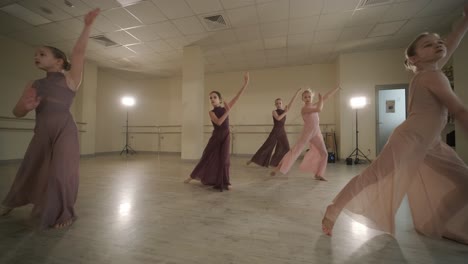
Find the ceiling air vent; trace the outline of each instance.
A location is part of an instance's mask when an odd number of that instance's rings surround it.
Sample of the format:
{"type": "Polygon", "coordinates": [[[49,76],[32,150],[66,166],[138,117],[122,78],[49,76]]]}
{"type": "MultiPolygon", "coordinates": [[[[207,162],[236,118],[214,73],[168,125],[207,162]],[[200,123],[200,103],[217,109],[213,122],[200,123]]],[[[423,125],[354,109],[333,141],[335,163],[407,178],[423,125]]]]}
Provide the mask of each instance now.
{"type": "Polygon", "coordinates": [[[366,8],[367,7],[371,7],[379,5],[387,5],[392,3],[396,0],[361,0],[357,8],[358,9],[366,8]]]}
{"type": "Polygon", "coordinates": [[[203,16],[202,19],[204,23],[207,30],[209,31],[213,31],[225,29],[229,28],[229,25],[227,21],[223,15],[219,14],[217,15],[203,16]]]}
{"type": "Polygon", "coordinates": [[[119,44],[111,40],[105,36],[103,35],[97,35],[95,36],[91,36],[90,38],[94,40],[100,44],[105,46],[106,47],[110,47],[119,46],[119,44]]]}

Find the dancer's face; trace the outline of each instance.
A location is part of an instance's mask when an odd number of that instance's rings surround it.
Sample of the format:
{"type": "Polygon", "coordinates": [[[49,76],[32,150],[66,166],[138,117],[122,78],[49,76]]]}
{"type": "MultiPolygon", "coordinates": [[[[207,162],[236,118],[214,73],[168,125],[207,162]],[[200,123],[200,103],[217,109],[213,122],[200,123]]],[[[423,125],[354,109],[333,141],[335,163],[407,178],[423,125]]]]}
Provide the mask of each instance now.
{"type": "Polygon", "coordinates": [[[302,95],[302,99],[304,103],[308,103],[312,102],[312,101],[314,94],[307,91],[305,91],[302,95]]]}
{"type": "Polygon", "coordinates": [[[276,100],[275,103],[276,108],[278,109],[282,109],[283,108],[283,104],[282,100],[276,100]]]}
{"type": "Polygon", "coordinates": [[[440,39],[437,35],[431,34],[422,38],[417,42],[415,51],[416,55],[411,58],[415,63],[421,62],[425,63],[429,62],[430,63],[434,63],[446,56],[447,50],[444,41],[440,39]]]}
{"type": "Polygon", "coordinates": [[[60,70],[62,67],[63,62],[62,59],[59,59],[55,58],[51,50],[45,47],[40,47],[35,51],[34,58],[35,65],[40,69],[48,71],[49,70],[60,70]]]}
{"type": "Polygon", "coordinates": [[[221,101],[220,100],[219,96],[215,93],[210,93],[209,97],[211,105],[214,107],[219,106],[221,101]]]}

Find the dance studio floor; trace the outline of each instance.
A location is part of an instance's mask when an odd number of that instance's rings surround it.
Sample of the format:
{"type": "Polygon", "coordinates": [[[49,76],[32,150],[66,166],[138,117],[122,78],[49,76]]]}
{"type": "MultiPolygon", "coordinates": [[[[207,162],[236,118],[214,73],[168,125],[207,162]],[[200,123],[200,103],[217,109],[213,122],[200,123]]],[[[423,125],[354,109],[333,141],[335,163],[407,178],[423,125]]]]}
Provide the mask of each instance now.
{"type": "MultiPolygon", "coordinates": [[[[397,216],[397,231],[396,238],[359,225],[345,216],[340,218],[336,225],[333,238],[322,235],[320,223],[325,207],[345,183],[367,165],[349,166],[342,164],[330,164],[327,172],[328,182],[315,181],[310,176],[299,172],[297,164],[289,175],[270,177],[267,170],[253,165],[245,166],[246,157],[232,157],[231,172],[232,190],[220,193],[197,182],[186,184],[182,183],[195,164],[181,161],[178,155],[164,154],[138,154],[127,158],[111,155],[82,159],[81,168],[80,189],[76,208],[79,218],[70,228],[64,230],[36,231],[29,219],[30,206],[13,211],[11,215],[0,219],[0,263],[94,263],[204,263],[269,263],[425,263],[468,263],[468,247],[449,241],[434,240],[419,235],[412,229],[409,209],[404,203],[397,216]]],[[[19,164],[2,164],[0,168],[0,197],[4,198],[19,164]]]]}

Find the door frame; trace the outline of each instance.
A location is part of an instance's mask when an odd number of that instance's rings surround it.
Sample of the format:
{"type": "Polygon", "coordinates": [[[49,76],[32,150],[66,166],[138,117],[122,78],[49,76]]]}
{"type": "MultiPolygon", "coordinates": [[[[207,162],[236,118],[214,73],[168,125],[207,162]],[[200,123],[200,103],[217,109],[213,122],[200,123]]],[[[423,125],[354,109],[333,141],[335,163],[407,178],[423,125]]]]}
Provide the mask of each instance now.
{"type": "Polygon", "coordinates": [[[375,125],[376,129],[375,130],[376,134],[375,141],[375,152],[376,158],[380,153],[381,149],[379,149],[379,121],[380,123],[379,116],[379,91],[384,90],[389,90],[404,89],[405,91],[405,121],[408,115],[408,105],[409,99],[408,101],[409,89],[409,83],[402,83],[400,84],[392,84],[376,85],[375,88],[375,105],[376,121],[375,125]]]}

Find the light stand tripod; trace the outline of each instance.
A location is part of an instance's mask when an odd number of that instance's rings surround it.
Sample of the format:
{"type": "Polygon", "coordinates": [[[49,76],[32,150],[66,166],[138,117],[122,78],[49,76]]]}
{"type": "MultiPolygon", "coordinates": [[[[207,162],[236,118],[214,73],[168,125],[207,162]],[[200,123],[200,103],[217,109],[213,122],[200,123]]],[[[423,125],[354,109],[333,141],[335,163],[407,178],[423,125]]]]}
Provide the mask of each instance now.
{"type": "Polygon", "coordinates": [[[125,145],[120,154],[121,156],[125,151],[125,155],[132,154],[136,154],[136,151],[132,149],[128,143],[128,110],[127,108],[126,119],[126,126],[125,145]]]}
{"type": "Polygon", "coordinates": [[[355,156],[354,160],[354,164],[358,164],[360,162],[359,157],[361,157],[365,159],[370,163],[371,162],[365,154],[359,149],[358,144],[358,132],[359,134],[358,127],[358,110],[356,107],[355,111],[356,115],[356,147],[353,151],[348,157],[349,158],[353,156],[353,155],[355,156]]]}

